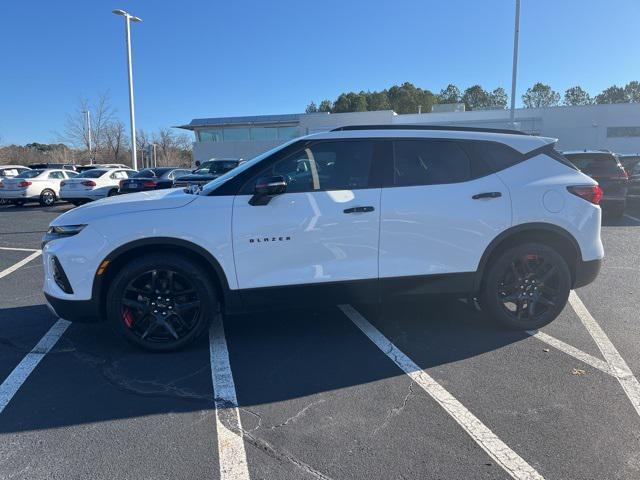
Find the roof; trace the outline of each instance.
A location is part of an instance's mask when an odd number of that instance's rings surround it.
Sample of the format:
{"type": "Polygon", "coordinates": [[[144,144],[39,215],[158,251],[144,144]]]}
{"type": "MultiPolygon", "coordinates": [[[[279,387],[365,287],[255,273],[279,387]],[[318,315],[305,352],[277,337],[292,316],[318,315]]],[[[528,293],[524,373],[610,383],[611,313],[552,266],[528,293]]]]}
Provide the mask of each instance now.
{"type": "Polygon", "coordinates": [[[225,117],[205,118],[193,119],[189,124],[176,126],[173,128],[180,128],[190,130],[200,127],[215,126],[231,126],[267,124],[290,123],[298,123],[302,114],[280,114],[278,115],[265,115],[247,116],[225,117]]]}
{"type": "Polygon", "coordinates": [[[30,169],[30,167],[23,165],[14,165],[8,164],[10,165],[0,165],[0,169],[7,169],[12,168],[10,169],[17,168],[21,168],[30,169]]]}

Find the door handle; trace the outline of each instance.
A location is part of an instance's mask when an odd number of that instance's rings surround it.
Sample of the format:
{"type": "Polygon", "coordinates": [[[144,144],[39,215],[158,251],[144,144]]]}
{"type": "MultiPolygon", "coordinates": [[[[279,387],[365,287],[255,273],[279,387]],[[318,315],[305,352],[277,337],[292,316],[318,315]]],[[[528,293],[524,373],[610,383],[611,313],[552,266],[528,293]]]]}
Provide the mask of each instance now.
{"type": "Polygon", "coordinates": [[[481,199],[488,198],[486,199],[498,198],[502,196],[502,192],[486,192],[482,193],[476,194],[472,196],[472,199],[476,200],[477,199],[481,199]]]}
{"type": "Polygon", "coordinates": [[[343,210],[343,213],[347,214],[354,213],[362,213],[371,212],[375,210],[373,206],[361,206],[357,207],[353,207],[343,210]]]}

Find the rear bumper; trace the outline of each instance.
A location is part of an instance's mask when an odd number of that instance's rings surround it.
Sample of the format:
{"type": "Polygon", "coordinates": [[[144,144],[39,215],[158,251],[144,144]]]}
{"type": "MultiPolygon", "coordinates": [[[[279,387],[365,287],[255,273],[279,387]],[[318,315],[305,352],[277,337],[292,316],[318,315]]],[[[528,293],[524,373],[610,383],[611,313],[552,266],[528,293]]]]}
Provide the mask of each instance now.
{"type": "Polygon", "coordinates": [[[74,322],[94,323],[103,319],[99,303],[93,299],[89,300],[66,300],[54,297],[44,292],[48,308],[57,316],[66,320],[74,322]]]}
{"type": "Polygon", "coordinates": [[[597,260],[583,261],[581,260],[576,264],[575,277],[573,288],[578,288],[592,283],[598,275],[601,268],[602,259],[595,259],[597,260]]]}

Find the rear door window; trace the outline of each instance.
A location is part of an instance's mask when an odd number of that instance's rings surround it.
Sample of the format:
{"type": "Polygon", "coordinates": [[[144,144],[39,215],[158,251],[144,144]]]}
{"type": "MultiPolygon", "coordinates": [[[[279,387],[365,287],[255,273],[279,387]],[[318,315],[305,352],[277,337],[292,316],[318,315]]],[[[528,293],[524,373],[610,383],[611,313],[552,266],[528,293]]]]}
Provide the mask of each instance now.
{"type": "Polygon", "coordinates": [[[53,171],[55,172],[50,172],[48,176],[49,179],[64,179],[66,178],[63,173],[62,171],[53,171]]]}
{"type": "Polygon", "coordinates": [[[430,185],[465,182],[472,178],[471,160],[465,151],[458,142],[445,140],[419,139],[408,139],[406,140],[395,140],[394,145],[394,186],[430,185]]]}

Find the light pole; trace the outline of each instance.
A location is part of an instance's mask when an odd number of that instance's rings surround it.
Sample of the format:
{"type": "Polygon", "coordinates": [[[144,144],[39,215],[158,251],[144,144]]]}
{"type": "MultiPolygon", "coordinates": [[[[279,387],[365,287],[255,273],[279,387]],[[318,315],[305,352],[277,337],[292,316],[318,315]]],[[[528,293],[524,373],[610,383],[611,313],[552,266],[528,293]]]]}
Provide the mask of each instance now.
{"type": "Polygon", "coordinates": [[[515,22],[514,37],[513,65],[512,74],[511,102],[510,119],[511,128],[515,127],[515,106],[516,86],[517,72],[518,54],[519,34],[520,12],[520,0],[516,0],[515,22]]]}
{"type": "Polygon", "coordinates": [[[129,95],[130,113],[131,137],[131,160],[133,169],[137,171],[136,139],[135,118],[134,99],[132,66],[131,43],[130,26],[130,22],[143,22],[140,18],[132,15],[125,11],[120,9],[115,9],[112,13],[123,16],[125,21],[125,33],[127,54],[128,74],[129,95]]]}
{"type": "Polygon", "coordinates": [[[82,112],[86,114],[86,124],[88,139],[88,149],[90,164],[93,165],[92,148],[91,124],[90,121],[90,110],[86,110],[82,112]]]}

